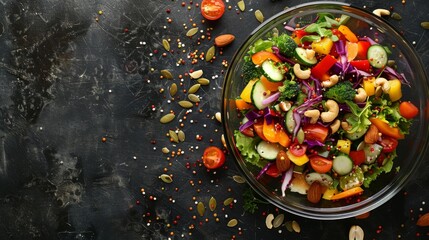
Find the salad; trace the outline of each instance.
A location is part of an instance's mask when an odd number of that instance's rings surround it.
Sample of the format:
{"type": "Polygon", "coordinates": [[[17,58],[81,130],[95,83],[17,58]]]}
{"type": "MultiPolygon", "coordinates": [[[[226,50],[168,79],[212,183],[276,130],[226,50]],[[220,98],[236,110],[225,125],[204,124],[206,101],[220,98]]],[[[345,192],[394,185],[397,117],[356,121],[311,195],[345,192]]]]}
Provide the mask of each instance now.
{"type": "Polygon", "coordinates": [[[315,21],[301,28],[284,27],[289,31],[282,33],[275,29],[267,39],[260,39],[253,44],[244,58],[242,69],[242,78],[247,83],[235,101],[237,109],[242,113],[243,117],[240,127],[234,133],[237,148],[246,161],[261,169],[256,179],[266,176],[281,179],[281,192],[284,197],[287,190],[307,195],[307,199],[314,204],[323,199],[330,200],[339,200],[360,194],[380,175],[392,171],[398,142],[408,134],[413,119],[420,112],[413,103],[402,99],[402,88],[410,85],[404,75],[397,72],[394,61],[389,59],[392,46],[385,46],[366,36],[359,36],[347,26],[349,16],[336,17],[328,13],[319,13],[315,21]]]}

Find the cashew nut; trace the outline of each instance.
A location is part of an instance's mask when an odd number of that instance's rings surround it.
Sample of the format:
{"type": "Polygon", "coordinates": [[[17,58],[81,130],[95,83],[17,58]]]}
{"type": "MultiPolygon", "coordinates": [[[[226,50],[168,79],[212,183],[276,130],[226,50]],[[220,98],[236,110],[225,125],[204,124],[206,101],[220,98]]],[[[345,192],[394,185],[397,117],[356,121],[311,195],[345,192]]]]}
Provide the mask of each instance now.
{"type": "Polygon", "coordinates": [[[292,106],[291,102],[289,101],[281,101],[279,104],[280,109],[285,112],[289,111],[292,106]]]}
{"type": "Polygon", "coordinates": [[[365,88],[358,88],[357,91],[357,93],[354,98],[354,101],[358,103],[364,102],[368,96],[365,90],[363,89],[365,88]]]}
{"type": "Polygon", "coordinates": [[[380,96],[381,95],[381,91],[385,93],[388,93],[390,89],[390,84],[388,80],[384,78],[377,78],[374,83],[375,83],[376,89],[376,96],[380,96]]]}
{"type": "Polygon", "coordinates": [[[352,129],[352,126],[346,121],[342,121],[341,124],[342,129],[346,131],[348,131],[352,129]]]}
{"type": "Polygon", "coordinates": [[[313,124],[317,123],[317,121],[320,115],[320,111],[316,109],[311,109],[313,110],[308,110],[304,112],[304,116],[311,118],[310,121],[311,124],[313,124]]]}
{"type": "Polygon", "coordinates": [[[312,59],[315,57],[315,51],[311,49],[306,49],[306,57],[311,60],[312,59]]]}
{"type": "Polygon", "coordinates": [[[373,14],[379,17],[383,16],[387,16],[391,14],[389,10],[385,9],[375,9],[373,12],[373,14]]]}
{"type": "Polygon", "coordinates": [[[331,131],[332,134],[338,131],[341,124],[341,121],[338,119],[337,119],[334,121],[335,122],[330,125],[331,131]]]}
{"type": "Polygon", "coordinates": [[[339,76],[335,74],[330,76],[329,80],[323,81],[322,80],[322,84],[321,82],[322,87],[329,88],[333,86],[338,83],[339,80],[339,76]]]}
{"type": "Polygon", "coordinates": [[[300,64],[295,64],[293,68],[294,72],[297,78],[298,77],[300,79],[306,79],[310,78],[311,72],[311,70],[310,69],[304,70],[301,69],[300,64]]]}
{"type": "Polygon", "coordinates": [[[322,112],[320,116],[323,122],[331,122],[338,116],[339,112],[339,106],[334,100],[330,100],[330,99],[326,101],[325,105],[328,110],[329,111],[323,112],[322,112]]]}

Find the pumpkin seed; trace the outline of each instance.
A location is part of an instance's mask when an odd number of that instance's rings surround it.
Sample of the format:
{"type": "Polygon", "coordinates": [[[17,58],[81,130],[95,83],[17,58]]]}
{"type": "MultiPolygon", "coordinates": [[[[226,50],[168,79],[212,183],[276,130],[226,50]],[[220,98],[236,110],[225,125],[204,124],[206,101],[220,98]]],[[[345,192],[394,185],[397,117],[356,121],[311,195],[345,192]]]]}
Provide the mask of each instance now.
{"type": "Polygon", "coordinates": [[[429,22],[421,22],[421,24],[420,24],[422,28],[427,29],[429,29],[429,22]]]}
{"type": "Polygon", "coordinates": [[[206,78],[199,78],[197,81],[198,83],[204,86],[207,85],[209,85],[210,82],[211,81],[206,78]]]}
{"type": "Polygon", "coordinates": [[[185,133],[181,130],[179,130],[178,134],[178,138],[180,142],[186,141],[185,140],[185,133]]]}
{"type": "Polygon", "coordinates": [[[194,72],[190,73],[189,74],[192,79],[197,79],[201,77],[203,73],[203,71],[201,70],[195,70],[197,71],[192,71],[194,72]]]}
{"type": "Polygon", "coordinates": [[[260,10],[256,10],[254,14],[255,14],[256,19],[261,23],[264,21],[264,17],[262,12],[260,10]]]}
{"type": "Polygon", "coordinates": [[[176,132],[172,130],[169,130],[169,135],[172,140],[177,143],[179,142],[178,136],[176,132]]]}
{"type": "Polygon", "coordinates": [[[170,45],[168,41],[169,40],[163,39],[162,42],[162,44],[164,48],[166,51],[170,51],[170,45]]]}
{"type": "Polygon", "coordinates": [[[227,206],[230,205],[234,200],[234,198],[230,198],[232,197],[225,199],[223,203],[225,205],[223,206],[227,206]]]}
{"type": "Polygon", "coordinates": [[[220,112],[216,112],[215,115],[216,120],[221,123],[222,121],[221,117],[221,113],[220,112]]]}
{"type": "Polygon", "coordinates": [[[200,216],[203,216],[205,212],[205,207],[203,202],[198,202],[197,206],[197,210],[200,216]]]}
{"type": "Polygon", "coordinates": [[[177,92],[177,85],[176,83],[172,83],[170,86],[169,92],[170,92],[171,97],[174,97],[177,92]]]}
{"type": "Polygon", "coordinates": [[[169,70],[164,69],[160,71],[161,75],[164,77],[168,79],[173,79],[173,75],[172,74],[169,70]]]}
{"type": "Polygon", "coordinates": [[[188,91],[189,94],[192,94],[198,91],[201,85],[202,84],[197,83],[199,84],[195,84],[190,87],[188,91]]]}
{"type": "Polygon", "coordinates": [[[285,224],[286,229],[290,232],[293,232],[294,231],[292,227],[292,221],[287,221],[285,224]]]}
{"type": "Polygon", "coordinates": [[[197,33],[198,31],[198,27],[194,27],[196,28],[191,28],[191,29],[187,31],[186,35],[187,37],[191,37],[197,33]]]}
{"type": "Polygon", "coordinates": [[[200,102],[200,98],[196,95],[194,94],[189,94],[188,97],[189,100],[195,103],[196,103],[200,102]]]}
{"type": "Polygon", "coordinates": [[[193,107],[193,103],[189,101],[185,100],[181,100],[183,101],[179,101],[178,103],[181,107],[186,108],[191,108],[193,107]]]}
{"type": "Polygon", "coordinates": [[[164,154],[168,154],[170,151],[167,147],[163,147],[162,150],[162,151],[164,154]]]}
{"type": "Polygon", "coordinates": [[[273,221],[273,227],[276,228],[277,228],[283,224],[284,218],[284,214],[280,214],[276,216],[273,221]]]}
{"type": "Polygon", "coordinates": [[[211,197],[209,201],[209,207],[212,212],[216,209],[217,203],[216,199],[213,197],[211,197]]]}
{"type": "Polygon", "coordinates": [[[398,13],[397,12],[393,12],[391,16],[393,18],[391,19],[397,20],[401,20],[402,18],[402,16],[398,13]]]}
{"type": "Polygon", "coordinates": [[[173,181],[173,180],[171,176],[167,174],[163,174],[159,177],[163,182],[168,183],[174,182],[173,181]]]}
{"type": "Polygon", "coordinates": [[[208,62],[214,57],[215,53],[215,46],[211,46],[207,51],[205,56],[205,60],[208,62]]]}
{"type": "Polygon", "coordinates": [[[227,224],[228,227],[235,227],[238,223],[237,219],[231,219],[227,224]]]}
{"type": "Polygon", "coordinates": [[[292,222],[292,228],[296,233],[300,233],[301,229],[299,224],[294,219],[292,222]]]}
{"type": "Polygon", "coordinates": [[[167,114],[162,117],[161,116],[160,122],[164,124],[167,123],[171,122],[175,117],[175,114],[171,113],[169,113],[167,114]]]}
{"type": "Polygon", "coordinates": [[[272,229],[273,227],[273,223],[274,215],[270,213],[271,214],[268,214],[265,221],[266,225],[266,226],[268,229],[272,229]]]}
{"type": "Polygon", "coordinates": [[[244,178],[238,175],[234,175],[233,178],[234,181],[241,184],[245,183],[246,181],[244,178]]]}
{"type": "Polygon", "coordinates": [[[238,8],[239,6],[240,11],[244,11],[245,9],[245,4],[243,0],[242,0],[238,2],[237,3],[238,8]]]}

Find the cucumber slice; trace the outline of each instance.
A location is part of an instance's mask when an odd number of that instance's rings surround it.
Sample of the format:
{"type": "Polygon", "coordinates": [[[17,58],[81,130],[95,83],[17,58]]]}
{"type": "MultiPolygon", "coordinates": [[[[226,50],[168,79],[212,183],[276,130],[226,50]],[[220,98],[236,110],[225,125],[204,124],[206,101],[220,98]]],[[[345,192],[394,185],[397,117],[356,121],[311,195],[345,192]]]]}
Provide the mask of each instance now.
{"type": "Polygon", "coordinates": [[[293,117],[293,110],[297,107],[293,106],[286,114],[285,119],[285,123],[287,131],[291,134],[292,134],[296,125],[295,121],[293,117]]]}
{"type": "Polygon", "coordinates": [[[265,88],[265,87],[259,79],[252,87],[251,96],[251,100],[254,105],[259,109],[262,109],[268,106],[268,104],[264,104],[262,103],[264,99],[265,99],[270,95],[266,94],[270,91],[269,90],[265,88]]]}
{"type": "Polygon", "coordinates": [[[326,174],[323,174],[315,172],[311,172],[311,173],[306,174],[305,178],[306,182],[310,185],[314,182],[317,181],[323,185],[327,187],[330,187],[333,183],[333,179],[330,175],[326,174]]]}
{"type": "Polygon", "coordinates": [[[298,48],[295,48],[295,56],[298,61],[302,64],[309,66],[313,65],[317,63],[317,59],[318,58],[314,57],[311,59],[308,58],[307,55],[306,49],[300,47],[296,47],[298,48]]]}
{"type": "Polygon", "coordinates": [[[264,75],[271,81],[275,82],[279,82],[283,80],[284,78],[283,72],[281,68],[278,66],[276,66],[276,63],[272,61],[268,60],[262,63],[262,66],[261,66],[264,72],[264,75]]]}
{"type": "Polygon", "coordinates": [[[272,143],[264,141],[260,141],[262,142],[259,142],[256,148],[257,151],[259,155],[263,158],[267,160],[272,160],[276,159],[278,153],[281,149],[281,147],[277,144],[272,143]]]}
{"type": "Polygon", "coordinates": [[[377,144],[376,143],[372,144],[365,143],[363,146],[363,149],[365,153],[365,163],[367,164],[371,164],[375,162],[378,157],[381,153],[383,148],[381,145],[377,144]]]}
{"type": "Polygon", "coordinates": [[[353,164],[354,166],[352,159],[347,155],[339,155],[335,157],[333,161],[333,170],[340,175],[345,175],[350,173],[353,169],[353,164]]]}
{"type": "Polygon", "coordinates": [[[388,61],[388,55],[384,47],[380,45],[376,44],[369,47],[367,53],[367,57],[370,63],[370,65],[376,68],[382,68],[386,66],[388,61]]]}

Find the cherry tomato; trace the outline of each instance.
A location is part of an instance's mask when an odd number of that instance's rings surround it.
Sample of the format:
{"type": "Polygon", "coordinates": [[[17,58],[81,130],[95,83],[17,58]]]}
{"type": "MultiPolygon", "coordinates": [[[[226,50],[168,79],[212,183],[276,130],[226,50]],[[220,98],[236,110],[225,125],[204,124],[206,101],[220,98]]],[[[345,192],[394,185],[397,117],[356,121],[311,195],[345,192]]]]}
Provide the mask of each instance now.
{"type": "Polygon", "coordinates": [[[210,146],[206,148],[203,154],[203,163],[207,169],[215,169],[220,167],[224,164],[225,160],[225,155],[222,150],[217,147],[213,146],[210,146]]]}
{"type": "Polygon", "coordinates": [[[330,171],[332,167],[332,163],[333,164],[331,160],[325,158],[318,155],[316,155],[310,157],[310,164],[311,166],[316,172],[321,173],[326,173],[330,171]]]}
{"type": "Polygon", "coordinates": [[[299,157],[304,155],[306,153],[307,147],[306,145],[297,143],[292,144],[289,148],[289,151],[295,156],[299,157]]]}
{"type": "Polygon", "coordinates": [[[273,164],[267,169],[266,174],[272,177],[276,178],[280,176],[281,176],[281,174],[276,165],[277,164],[273,164]]]}
{"type": "Polygon", "coordinates": [[[392,137],[386,136],[382,136],[380,143],[381,146],[383,146],[382,152],[389,153],[395,150],[398,144],[398,140],[392,137]]]}
{"type": "Polygon", "coordinates": [[[326,139],[328,135],[329,131],[330,130],[326,127],[316,124],[310,124],[305,126],[304,125],[303,130],[305,135],[305,139],[310,140],[315,140],[319,141],[323,143],[326,139]]]}
{"type": "Polygon", "coordinates": [[[223,1],[221,0],[203,0],[201,3],[201,13],[203,16],[205,18],[209,20],[216,20],[220,18],[224,13],[225,9],[225,5],[223,1]]]}
{"type": "Polygon", "coordinates": [[[354,164],[359,166],[360,165],[365,162],[365,158],[366,158],[364,150],[360,150],[356,151],[350,151],[349,155],[352,160],[353,160],[354,164]]]}
{"type": "Polygon", "coordinates": [[[411,119],[415,117],[419,112],[419,110],[413,103],[406,101],[400,103],[399,108],[400,115],[407,119],[411,119]]]}

